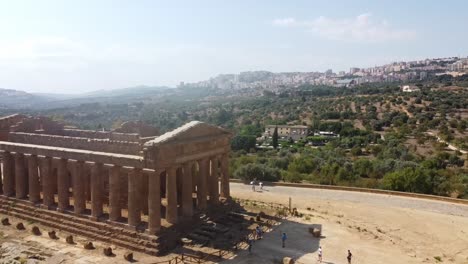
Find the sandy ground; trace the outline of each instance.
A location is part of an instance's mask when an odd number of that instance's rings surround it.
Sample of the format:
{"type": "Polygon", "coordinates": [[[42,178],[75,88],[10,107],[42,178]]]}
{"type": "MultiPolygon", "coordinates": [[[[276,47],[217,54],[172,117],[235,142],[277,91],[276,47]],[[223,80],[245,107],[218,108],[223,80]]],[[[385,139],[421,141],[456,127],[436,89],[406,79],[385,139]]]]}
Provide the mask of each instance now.
{"type": "Polygon", "coordinates": [[[231,183],[232,197],[288,205],[288,198],[292,198],[293,207],[308,216],[286,220],[274,231],[265,235],[264,239],[258,241],[254,244],[252,254],[244,251],[226,263],[276,263],[285,256],[295,257],[298,263],[317,263],[317,254],[318,246],[322,246],[324,254],[323,263],[333,264],[346,263],[346,253],[349,248],[354,256],[352,263],[390,264],[395,263],[468,263],[468,206],[435,201],[375,194],[286,187],[266,187],[266,191],[254,193],[248,185],[231,183]],[[322,226],[322,238],[313,238],[306,230],[313,224],[322,226]],[[286,249],[281,248],[280,239],[281,231],[289,235],[286,249]]]}
{"type": "MultiPolygon", "coordinates": [[[[250,200],[249,205],[259,211],[259,202],[287,205],[290,196],[292,200],[292,206],[297,208],[305,216],[285,219],[262,239],[254,242],[252,254],[245,250],[239,250],[238,254],[222,263],[281,263],[282,258],[286,256],[295,258],[299,264],[317,263],[317,247],[322,246],[324,254],[323,263],[332,264],[346,263],[346,253],[349,248],[354,256],[352,264],[360,263],[384,264],[401,263],[461,263],[468,264],[468,206],[420,199],[374,194],[340,191],[285,187],[267,187],[261,192],[253,192],[248,185],[231,183],[232,197],[250,200]],[[322,238],[314,238],[308,232],[308,228],[313,226],[322,227],[322,238]],[[286,247],[282,249],[280,238],[282,232],[286,232],[288,236],[286,247]]],[[[86,239],[75,236],[76,245],[65,244],[64,237],[69,234],[58,232],[59,240],[51,240],[46,233],[49,229],[42,226],[43,236],[34,236],[28,231],[16,231],[14,226],[19,220],[10,217],[11,226],[0,226],[0,263],[11,260],[16,256],[33,253],[45,258],[47,263],[128,263],[123,258],[126,249],[113,247],[116,257],[106,257],[101,253],[106,244],[96,243],[96,250],[84,250],[82,246],[86,239]]],[[[158,258],[140,253],[135,253],[136,263],[152,263],[169,259],[174,255],[164,258],[158,258]]],[[[29,231],[32,224],[22,220],[29,231]]],[[[28,263],[37,263],[31,259],[28,263]]]]}

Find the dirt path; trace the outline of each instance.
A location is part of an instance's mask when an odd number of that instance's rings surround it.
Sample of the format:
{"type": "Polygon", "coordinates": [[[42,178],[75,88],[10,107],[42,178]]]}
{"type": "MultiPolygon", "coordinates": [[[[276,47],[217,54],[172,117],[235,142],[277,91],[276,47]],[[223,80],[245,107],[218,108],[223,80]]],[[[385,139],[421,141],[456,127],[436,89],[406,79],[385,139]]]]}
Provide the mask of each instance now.
{"type": "Polygon", "coordinates": [[[285,221],[277,230],[269,234],[262,240],[255,243],[253,254],[243,252],[228,263],[273,263],[285,256],[297,257],[299,263],[316,263],[317,246],[322,245],[324,252],[324,263],[346,263],[346,251],[350,248],[355,257],[353,263],[452,263],[468,263],[468,206],[420,199],[374,194],[286,187],[267,187],[265,192],[253,192],[248,185],[231,183],[232,195],[237,198],[286,204],[291,196],[293,207],[297,207],[300,211],[308,216],[285,221]],[[306,230],[311,224],[321,225],[323,233],[322,239],[314,239],[306,230]],[[286,249],[279,247],[279,234],[284,231],[288,233],[291,246],[286,249]]]}

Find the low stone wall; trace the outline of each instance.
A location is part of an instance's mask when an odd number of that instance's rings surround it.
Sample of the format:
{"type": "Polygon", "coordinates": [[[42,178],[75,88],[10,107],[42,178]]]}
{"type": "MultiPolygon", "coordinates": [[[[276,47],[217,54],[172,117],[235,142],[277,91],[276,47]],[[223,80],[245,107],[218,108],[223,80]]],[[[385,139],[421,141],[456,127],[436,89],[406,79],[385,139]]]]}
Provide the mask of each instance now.
{"type": "MultiPolygon", "coordinates": [[[[385,190],[354,187],[340,186],[326,185],[314,184],[296,183],[274,182],[263,182],[265,186],[277,186],[294,187],[303,188],[324,189],[328,190],[349,191],[371,193],[376,194],[391,195],[407,197],[416,198],[427,199],[455,203],[468,205],[468,200],[462,199],[453,198],[441,196],[431,195],[415,193],[394,191],[385,190]]],[[[238,179],[230,179],[230,182],[239,183],[243,183],[247,184],[248,183],[238,179]]]]}
{"type": "Polygon", "coordinates": [[[78,149],[95,151],[112,153],[116,153],[134,155],[139,155],[141,150],[141,145],[135,142],[117,141],[113,140],[77,137],[64,136],[48,135],[17,132],[11,132],[8,138],[10,142],[39,145],[51,146],[56,147],[78,149]]]}

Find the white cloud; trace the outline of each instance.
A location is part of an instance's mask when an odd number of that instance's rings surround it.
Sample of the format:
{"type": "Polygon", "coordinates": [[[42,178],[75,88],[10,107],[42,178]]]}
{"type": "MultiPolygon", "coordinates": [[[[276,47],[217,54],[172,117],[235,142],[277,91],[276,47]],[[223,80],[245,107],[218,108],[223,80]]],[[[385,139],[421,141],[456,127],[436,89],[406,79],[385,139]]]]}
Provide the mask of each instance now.
{"type": "Polygon", "coordinates": [[[273,24],[279,26],[291,26],[296,24],[297,23],[295,19],[293,18],[285,18],[281,19],[277,19],[273,20],[273,24]]]}
{"type": "Polygon", "coordinates": [[[405,29],[394,29],[387,20],[375,21],[370,13],[365,13],[355,17],[340,19],[321,16],[313,20],[298,20],[294,18],[276,19],[272,22],[274,26],[293,27],[301,28],[328,39],[349,41],[368,42],[376,42],[396,40],[406,40],[414,38],[416,34],[413,31],[405,29]]]}

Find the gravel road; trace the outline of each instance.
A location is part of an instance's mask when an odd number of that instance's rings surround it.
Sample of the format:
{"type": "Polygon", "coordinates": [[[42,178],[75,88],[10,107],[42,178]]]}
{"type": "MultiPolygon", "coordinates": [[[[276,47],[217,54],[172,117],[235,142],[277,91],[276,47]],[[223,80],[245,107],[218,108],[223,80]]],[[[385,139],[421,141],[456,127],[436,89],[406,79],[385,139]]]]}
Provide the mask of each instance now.
{"type": "MultiPolygon", "coordinates": [[[[264,188],[264,193],[270,195],[291,196],[293,200],[294,198],[330,201],[342,201],[365,204],[383,207],[397,207],[404,208],[427,211],[458,216],[468,217],[468,205],[455,204],[446,202],[437,201],[415,198],[378,194],[331,190],[277,186],[268,186],[264,188]]],[[[261,192],[253,192],[250,185],[239,183],[230,183],[231,189],[231,193],[234,197],[249,198],[256,198],[251,195],[262,195],[261,192]]]]}

